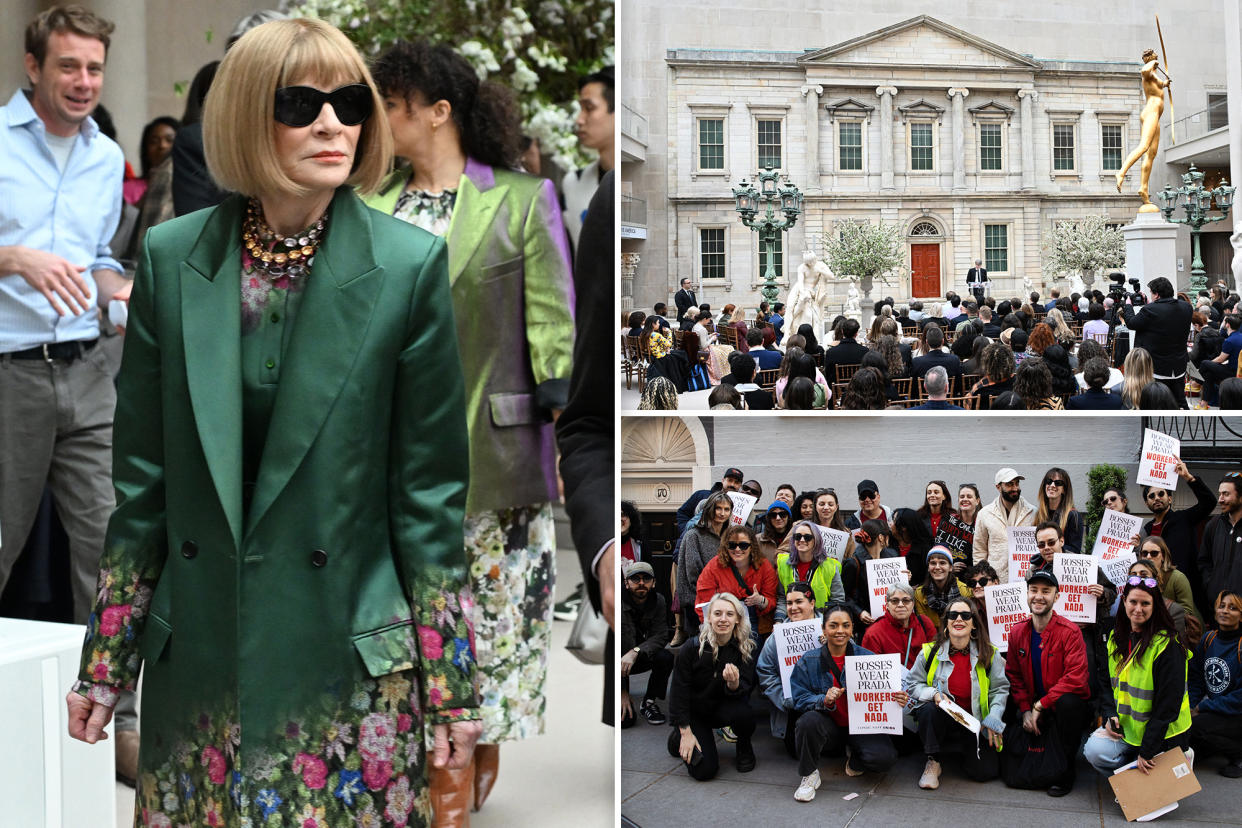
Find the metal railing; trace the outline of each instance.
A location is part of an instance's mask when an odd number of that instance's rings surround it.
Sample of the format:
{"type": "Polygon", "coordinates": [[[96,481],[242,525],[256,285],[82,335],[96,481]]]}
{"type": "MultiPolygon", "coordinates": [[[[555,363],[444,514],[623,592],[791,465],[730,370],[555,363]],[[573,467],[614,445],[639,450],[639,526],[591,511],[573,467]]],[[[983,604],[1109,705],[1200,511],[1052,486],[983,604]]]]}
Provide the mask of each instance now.
{"type": "Polygon", "coordinates": [[[648,119],[624,104],[621,104],[621,134],[632,138],[644,147],[648,146],[648,119]]]}
{"type": "Polygon", "coordinates": [[[621,199],[621,222],[628,224],[645,227],[647,222],[647,205],[645,200],[622,194],[621,199]]]}
{"type": "Polygon", "coordinates": [[[1202,136],[1212,131],[1228,125],[1228,118],[1227,101],[1222,99],[1204,109],[1176,121],[1174,127],[1178,142],[1182,143],[1202,136]]]}

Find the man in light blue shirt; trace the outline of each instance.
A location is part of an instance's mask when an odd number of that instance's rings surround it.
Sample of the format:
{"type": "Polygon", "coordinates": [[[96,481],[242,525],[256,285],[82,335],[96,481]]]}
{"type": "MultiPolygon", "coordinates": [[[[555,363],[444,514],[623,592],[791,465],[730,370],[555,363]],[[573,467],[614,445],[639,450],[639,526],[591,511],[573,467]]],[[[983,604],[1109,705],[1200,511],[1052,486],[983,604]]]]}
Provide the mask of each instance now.
{"type": "MultiPolygon", "coordinates": [[[[131,285],[107,246],[119,222],[124,161],[120,147],[100,133],[90,115],[99,101],[112,24],[81,7],[72,6],[45,10],[26,27],[24,66],[32,89],[17,91],[0,110],[0,231],[0,590],[4,586],[33,526],[45,487],[50,488],[70,543],[74,620],[84,624],[91,609],[107,523],[115,504],[111,480],[111,442],[115,392],[106,356],[98,346],[100,312],[113,299],[127,300],[131,285]]],[[[137,746],[133,717],[118,713],[118,774],[126,764],[119,745],[137,746]]]]}

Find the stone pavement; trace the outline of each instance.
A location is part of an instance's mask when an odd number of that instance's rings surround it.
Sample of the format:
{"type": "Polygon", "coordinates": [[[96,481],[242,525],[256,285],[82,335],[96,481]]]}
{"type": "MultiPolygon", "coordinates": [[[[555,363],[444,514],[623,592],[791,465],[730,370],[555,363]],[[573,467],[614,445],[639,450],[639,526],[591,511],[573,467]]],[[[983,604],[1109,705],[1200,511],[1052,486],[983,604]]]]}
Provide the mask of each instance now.
{"type": "MultiPolygon", "coordinates": [[[[733,767],[734,747],[718,739],[722,770],[715,780],[697,783],[686,774],[683,763],[667,753],[668,726],[650,726],[640,718],[638,725],[621,731],[621,814],[642,828],[738,825],[803,825],[889,828],[896,825],[1011,826],[1034,824],[1042,828],[1081,826],[1118,826],[1127,824],[1107,782],[1080,758],[1076,789],[1061,799],[1049,797],[1045,792],[1010,789],[999,780],[982,784],[968,781],[953,757],[945,759],[939,790],[921,791],[917,784],[925,760],[920,751],[905,756],[885,775],[870,774],[851,779],[844,774],[842,757],[824,756],[819,767],[823,783],[812,803],[799,803],[792,798],[799,779],[796,761],[788,757],[782,743],[770,736],[766,710],[760,711],[759,702],[751,698],[758,717],[754,743],[758,764],[755,770],[741,776],[733,767]],[[848,801],[842,798],[852,793],[859,795],[848,801]]],[[[1212,757],[1195,766],[1203,791],[1182,801],[1178,809],[1156,820],[1159,825],[1242,825],[1242,780],[1225,779],[1216,772],[1224,760],[1212,757]]],[[[631,689],[640,702],[647,675],[634,677],[631,689]]]]}

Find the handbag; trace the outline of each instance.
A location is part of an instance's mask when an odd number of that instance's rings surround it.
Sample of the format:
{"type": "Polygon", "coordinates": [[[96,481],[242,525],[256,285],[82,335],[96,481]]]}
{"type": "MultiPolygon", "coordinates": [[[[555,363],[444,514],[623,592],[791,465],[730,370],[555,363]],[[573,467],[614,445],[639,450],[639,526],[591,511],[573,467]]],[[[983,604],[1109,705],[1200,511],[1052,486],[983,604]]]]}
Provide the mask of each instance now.
{"type": "Polygon", "coordinates": [[[607,656],[606,649],[609,627],[605,619],[593,606],[587,594],[585,582],[580,591],[581,602],[565,647],[570,652],[584,664],[593,665],[603,664],[607,656]]]}
{"type": "Polygon", "coordinates": [[[1001,772],[1003,780],[1008,787],[1023,789],[1045,789],[1056,783],[1064,774],[1068,767],[1055,720],[1044,716],[1039,722],[1040,734],[1031,733],[1023,729],[1020,719],[1005,727],[1003,738],[1005,749],[1001,754],[1001,772]]]}

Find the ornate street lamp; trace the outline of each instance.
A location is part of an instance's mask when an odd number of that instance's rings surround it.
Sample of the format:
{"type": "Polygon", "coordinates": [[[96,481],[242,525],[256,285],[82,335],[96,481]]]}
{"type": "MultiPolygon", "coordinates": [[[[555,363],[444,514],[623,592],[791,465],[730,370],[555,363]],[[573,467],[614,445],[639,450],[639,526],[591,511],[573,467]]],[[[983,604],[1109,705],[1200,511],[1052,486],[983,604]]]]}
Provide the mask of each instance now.
{"type": "Polygon", "coordinates": [[[1192,294],[1207,288],[1206,275],[1201,258],[1200,245],[1200,229],[1205,224],[1227,219],[1232,203],[1235,189],[1224,178],[1217,187],[1209,190],[1202,185],[1204,173],[1191,164],[1189,172],[1182,176],[1183,186],[1173,189],[1168,184],[1156,194],[1161,203],[1161,211],[1166,221],[1188,225],[1191,229],[1193,256],[1190,287],[1192,294]],[[1215,217],[1207,216],[1213,202],[1222,215],[1215,217]],[[1179,208],[1184,209],[1186,218],[1176,219],[1171,216],[1179,208]]]}
{"type": "Polygon", "coordinates": [[[757,174],[759,189],[743,178],[738,187],[733,188],[735,208],[745,226],[759,233],[760,244],[766,253],[767,264],[763,275],[764,283],[761,293],[766,302],[775,303],[779,294],[774,265],[775,245],[778,233],[792,229],[803,209],[803,194],[786,178],[782,181],[780,175],[769,166],[757,174]],[[762,204],[763,216],[758,215],[762,204]],[[777,216],[778,212],[784,215],[782,219],[777,216]]]}

